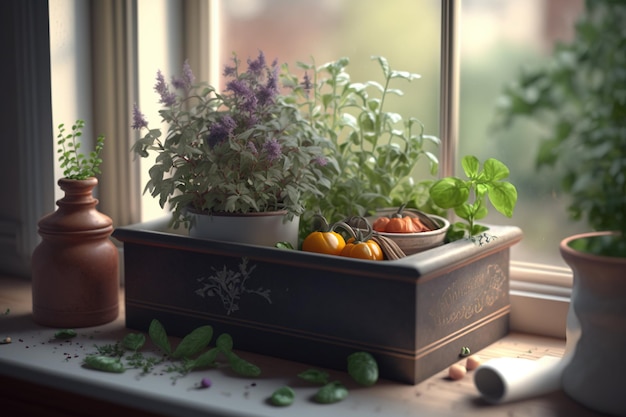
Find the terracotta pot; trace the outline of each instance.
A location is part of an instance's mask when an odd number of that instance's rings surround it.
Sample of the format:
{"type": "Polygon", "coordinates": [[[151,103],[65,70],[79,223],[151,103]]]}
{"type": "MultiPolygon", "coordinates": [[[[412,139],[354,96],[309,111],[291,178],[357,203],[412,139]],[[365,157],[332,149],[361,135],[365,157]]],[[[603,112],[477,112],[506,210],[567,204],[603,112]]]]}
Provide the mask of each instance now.
{"type": "Polygon", "coordinates": [[[57,182],[65,194],[64,198],[57,201],[58,209],[42,218],[38,224],[42,241],[35,249],[32,256],[32,290],[33,318],[37,323],[48,326],[65,328],[94,326],[106,323],[116,319],[119,313],[119,293],[118,250],[109,237],[113,230],[112,221],[109,217],[97,211],[98,200],[92,197],[92,191],[98,182],[95,177],[84,180],[71,180],[63,178],[57,182]]]}
{"type": "Polygon", "coordinates": [[[188,211],[195,218],[189,232],[190,237],[266,246],[274,246],[277,242],[286,241],[291,243],[295,249],[298,245],[299,217],[295,217],[291,220],[286,219],[287,211],[278,211],[241,214],[235,213],[205,214],[199,214],[188,211]]]}
{"type": "Polygon", "coordinates": [[[569,361],[563,373],[562,380],[563,389],[571,398],[593,410],[619,416],[626,416],[626,402],[624,395],[623,379],[626,374],[626,362],[623,357],[626,350],[626,258],[599,256],[573,249],[570,245],[574,240],[609,235],[609,232],[578,234],[561,241],[560,249],[562,257],[573,270],[574,281],[567,326],[567,344],[565,360],[569,361]]]}

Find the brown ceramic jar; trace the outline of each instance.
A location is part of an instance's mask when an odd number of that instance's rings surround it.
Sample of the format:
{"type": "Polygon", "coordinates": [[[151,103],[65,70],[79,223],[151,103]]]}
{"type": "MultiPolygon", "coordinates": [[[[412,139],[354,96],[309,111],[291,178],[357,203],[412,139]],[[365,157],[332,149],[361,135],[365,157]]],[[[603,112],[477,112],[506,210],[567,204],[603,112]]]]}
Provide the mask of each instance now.
{"type": "Polygon", "coordinates": [[[98,200],[93,197],[92,191],[99,181],[95,178],[89,178],[85,180],[74,180],[63,178],[57,182],[66,195],[57,202],[58,209],[42,218],[38,224],[42,240],[32,254],[32,292],[33,318],[35,322],[47,326],[63,328],[95,326],[109,322],[117,318],[119,311],[119,289],[118,250],[110,239],[113,228],[111,218],[97,211],[98,200]]]}

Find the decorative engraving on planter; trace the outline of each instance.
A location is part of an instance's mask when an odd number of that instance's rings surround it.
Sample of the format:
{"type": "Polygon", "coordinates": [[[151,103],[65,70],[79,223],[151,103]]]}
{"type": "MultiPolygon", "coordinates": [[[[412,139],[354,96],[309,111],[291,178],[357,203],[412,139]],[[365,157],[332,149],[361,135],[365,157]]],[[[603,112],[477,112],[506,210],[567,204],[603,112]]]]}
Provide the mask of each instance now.
{"type": "Polygon", "coordinates": [[[505,296],[504,288],[507,280],[507,275],[500,265],[496,264],[491,264],[481,274],[466,282],[455,281],[444,290],[438,301],[429,312],[429,314],[437,325],[448,325],[463,321],[469,320],[483,312],[485,309],[494,305],[496,301],[505,296]]]}
{"type": "Polygon", "coordinates": [[[246,288],[246,282],[250,277],[257,265],[255,264],[248,266],[248,258],[242,257],[237,270],[229,269],[228,265],[223,265],[222,269],[211,266],[213,274],[207,277],[201,277],[196,280],[203,285],[194,292],[201,297],[218,297],[221,301],[228,315],[240,309],[239,304],[242,295],[247,294],[255,294],[262,297],[270,304],[272,304],[270,296],[271,290],[260,287],[256,289],[250,289],[246,288]]]}
{"type": "Polygon", "coordinates": [[[493,240],[498,239],[498,236],[493,235],[486,232],[482,232],[484,233],[474,236],[471,237],[470,240],[479,246],[483,246],[484,245],[492,242],[493,240]]]}

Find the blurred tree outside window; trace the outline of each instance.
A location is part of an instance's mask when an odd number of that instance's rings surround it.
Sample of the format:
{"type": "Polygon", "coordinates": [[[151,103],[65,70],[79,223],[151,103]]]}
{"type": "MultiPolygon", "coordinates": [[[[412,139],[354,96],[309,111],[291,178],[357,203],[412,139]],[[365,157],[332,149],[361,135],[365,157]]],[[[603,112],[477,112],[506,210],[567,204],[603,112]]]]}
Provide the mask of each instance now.
{"type": "Polygon", "coordinates": [[[460,90],[459,155],[474,154],[482,160],[492,156],[504,161],[511,169],[511,179],[518,189],[518,204],[512,220],[496,216],[486,219],[487,223],[514,224],[522,228],[525,238],[512,249],[512,259],[518,261],[565,266],[559,252],[559,241],[572,234],[586,231],[584,224],[571,221],[567,213],[568,198],[560,190],[560,185],[548,169],[537,170],[535,160],[543,132],[530,121],[515,124],[505,131],[494,129],[496,107],[506,85],[516,80],[522,68],[541,65],[546,62],[558,42],[570,42],[574,36],[574,25],[584,9],[584,0],[463,0],[461,20],[461,71],[460,90]]]}

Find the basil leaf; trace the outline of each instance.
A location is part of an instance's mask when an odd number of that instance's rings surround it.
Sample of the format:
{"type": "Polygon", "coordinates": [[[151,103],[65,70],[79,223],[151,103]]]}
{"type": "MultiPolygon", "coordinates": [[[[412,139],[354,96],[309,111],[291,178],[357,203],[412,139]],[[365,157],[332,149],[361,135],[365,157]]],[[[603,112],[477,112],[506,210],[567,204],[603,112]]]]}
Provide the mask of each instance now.
{"type": "Polygon", "coordinates": [[[120,373],[124,372],[125,368],[119,358],[115,358],[107,356],[95,355],[90,355],[85,358],[85,364],[89,367],[98,370],[107,372],[120,373]]]}
{"type": "Polygon", "coordinates": [[[64,329],[57,331],[53,336],[57,339],[67,339],[72,338],[77,336],[77,332],[72,329],[64,329]]]}
{"type": "Polygon", "coordinates": [[[348,391],[346,387],[338,381],[334,381],[327,384],[320,388],[316,394],[314,400],[319,403],[326,404],[334,403],[344,400],[348,395],[348,391]]]}
{"type": "Polygon", "coordinates": [[[270,398],[271,404],[278,406],[287,406],[292,404],[295,398],[295,392],[289,386],[284,386],[274,391],[270,398]]]}
{"type": "Polygon", "coordinates": [[[366,352],[356,352],[348,356],[347,360],[348,364],[348,374],[358,383],[362,385],[369,386],[375,384],[378,379],[379,374],[377,362],[372,355],[366,352]]]}
{"type": "Polygon", "coordinates": [[[122,346],[129,350],[136,351],[142,348],[145,343],[145,338],[144,334],[140,333],[130,333],[125,336],[122,341],[122,346]]]}
{"type": "Polygon", "coordinates": [[[298,374],[298,377],[304,380],[309,382],[323,385],[328,383],[329,375],[327,372],[322,371],[314,369],[309,369],[305,371],[298,374]]]}
{"type": "Polygon", "coordinates": [[[149,335],[153,343],[162,350],[169,355],[171,354],[171,348],[167,334],[163,326],[157,319],[153,319],[149,327],[149,335]]]}
{"type": "Polygon", "coordinates": [[[208,325],[202,326],[195,329],[190,333],[184,337],[173,353],[173,358],[179,358],[183,357],[188,358],[196,354],[206,347],[211,340],[213,334],[213,330],[211,326],[208,325]]]}
{"type": "Polygon", "coordinates": [[[227,353],[232,351],[233,346],[233,342],[232,338],[229,334],[225,333],[219,336],[216,341],[216,345],[222,352],[227,353]]]}

